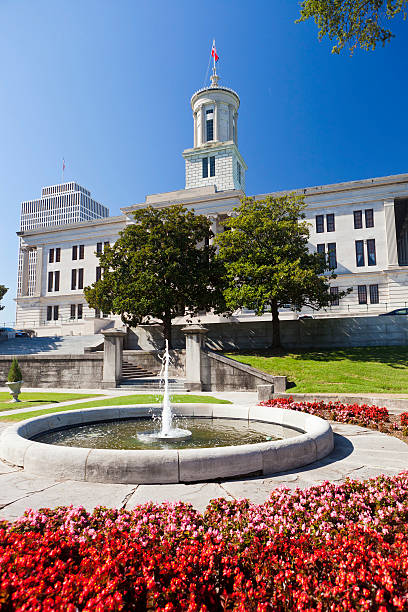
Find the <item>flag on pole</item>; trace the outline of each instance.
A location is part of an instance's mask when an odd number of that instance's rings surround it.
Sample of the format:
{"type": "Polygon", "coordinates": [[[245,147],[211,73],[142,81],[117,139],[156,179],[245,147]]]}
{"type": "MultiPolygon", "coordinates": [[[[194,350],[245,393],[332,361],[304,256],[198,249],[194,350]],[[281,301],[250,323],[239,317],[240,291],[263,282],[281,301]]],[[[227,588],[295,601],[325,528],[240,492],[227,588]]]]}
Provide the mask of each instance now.
{"type": "Polygon", "coordinates": [[[66,167],[65,160],[63,157],[62,164],[62,170],[64,171],[66,167]]]}
{"type": "Polygon", "coordinates": [[[219,59],[219,57],[217,53],[215,44],[215,40],[213,40],[212,48],[211,52],[211,56],[214,58],[214,62],[217,62],[219,59]]]}

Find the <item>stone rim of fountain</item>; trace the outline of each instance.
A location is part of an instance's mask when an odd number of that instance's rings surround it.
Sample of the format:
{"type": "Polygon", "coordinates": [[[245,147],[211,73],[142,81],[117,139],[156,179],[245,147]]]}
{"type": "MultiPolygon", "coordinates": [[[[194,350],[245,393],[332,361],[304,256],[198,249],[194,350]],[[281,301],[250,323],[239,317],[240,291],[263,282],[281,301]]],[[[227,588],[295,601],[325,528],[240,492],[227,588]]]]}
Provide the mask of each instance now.
{"type": "MultiPolygon", "coordinates": [[[[152,405],[145,405],[93,408],[56,413],[35,417],[11,426],[0,436],[0,456],[7,461],[23,468],[30,473],[50,476],[57,479],[129,484],[157,484],[203,482],[240,476],[264,476],[301,467],[323,458],[332,451],[334,446],[333,433],[329,422],[313,415],[285,409],[260,406],[240,406],[228,404],[176,404],[174,409],[177,416],[217,418],[228,418],[268,422],[297,429],[303,433],[293,438],[238,446],[169,450],[123,450],[68,447],[46,444],[30,439],[44,432],[73,425],[146,416],[152,416],[152,405]]],[[[158,407],[153,407],[153,413],[159,411],[158,407]]]]}

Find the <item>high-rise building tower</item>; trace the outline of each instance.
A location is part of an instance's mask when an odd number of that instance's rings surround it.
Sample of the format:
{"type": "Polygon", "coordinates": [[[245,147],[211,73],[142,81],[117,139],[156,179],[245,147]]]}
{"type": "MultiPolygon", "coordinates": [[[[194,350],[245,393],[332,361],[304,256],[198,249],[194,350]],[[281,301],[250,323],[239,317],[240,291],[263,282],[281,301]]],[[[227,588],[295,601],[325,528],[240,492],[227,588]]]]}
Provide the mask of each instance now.
{"type": "Polygon", "coordinates": [[[194,122],[194,147],[183,152],[185,163],[186,189],[215,185],[217,191],[221,191],[235,189],[245,191],[245,172],[247,167],[238,149],[238,131],[237,127],[240,99],[236,92],[226,87],[219,86],[218,82],[219,78],[214,67],[210,87],[201,89],[194,93],[191,100],[194,122]]]}
{"type": "MultiPolygon", "coordinates": [[[[67,182],[60,184],[43,187],[41,193],[41,198],[22,202],[20,218],[20,231],[59,226],[102,218],[109,217],[109,209],[91,198],[91,192],[74,182],[67,182]]],[[[35,288],[36,278],[37,250],[20,249],[19,254],[17,292],[18,296],[32,296],[35,288]]]]}

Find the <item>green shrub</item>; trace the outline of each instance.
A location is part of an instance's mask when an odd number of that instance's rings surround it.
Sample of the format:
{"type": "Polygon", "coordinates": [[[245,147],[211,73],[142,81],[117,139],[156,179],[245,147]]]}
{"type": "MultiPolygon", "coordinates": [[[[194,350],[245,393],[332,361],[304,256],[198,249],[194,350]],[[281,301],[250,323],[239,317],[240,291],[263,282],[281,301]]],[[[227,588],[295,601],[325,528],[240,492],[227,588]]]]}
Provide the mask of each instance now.
{"type": "Polygon", "coordinates": [[[22,375],[18,362],[16,358],[14,358],[8,373],[8,382],[17,382],[22,380],[22,375]]]}

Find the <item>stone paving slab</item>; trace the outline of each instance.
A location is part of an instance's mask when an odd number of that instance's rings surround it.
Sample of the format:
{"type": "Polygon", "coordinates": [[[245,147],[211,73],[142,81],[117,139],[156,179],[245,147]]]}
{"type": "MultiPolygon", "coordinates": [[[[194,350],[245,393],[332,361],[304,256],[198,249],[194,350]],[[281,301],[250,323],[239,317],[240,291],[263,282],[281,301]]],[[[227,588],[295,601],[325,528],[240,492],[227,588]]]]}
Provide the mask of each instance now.
{"type": "Polygon", "coordinates": [[[192,504],[196,509],[202,512],[211,499],[222,497],[226,499],[239,499],[248,498],[254,503],[262,503],[267,500],[271,491],[277,487],[284,487],[292,489],[309,487],[325,481],[341,483],[347,478],[366,479],[382,474],[393,475],[408,469],[408,445],[396,438],[374,431],[355,426],[331,423],[335,434],[335,448],[326,458],[299,469],[284,473],[264,477],[204,483],[164,485],[132,485],[79,482],[69,480],[59,482],[37,476],[33,476],[0,461],[0,518],[13,520],[22,515],[26,508],[55,507],[59,505],[83,505],[88,511],[99,505],[130,509],[150,501],[155,503],[181,501],[192,504]]]}
{"type": "MultiPolygon", "coordinates": [[[[14,520],[22,515],[26,509],[30,508],[36,510],[45,507],[70,506],[68,505],[80,506],[84,506],[88,511],[92,511],[96,506],[105,506],[111,508],[122,508],[135,489],[134,485],[91,483],[67,480],[63,482],[57,483],[52,486],[45,488],[32,494],[28,494],[23,498],[19,499],[0,510],[0,519],[14,520]]],[[[0,487],[2,482],[0,478],[0,487]]]]}

